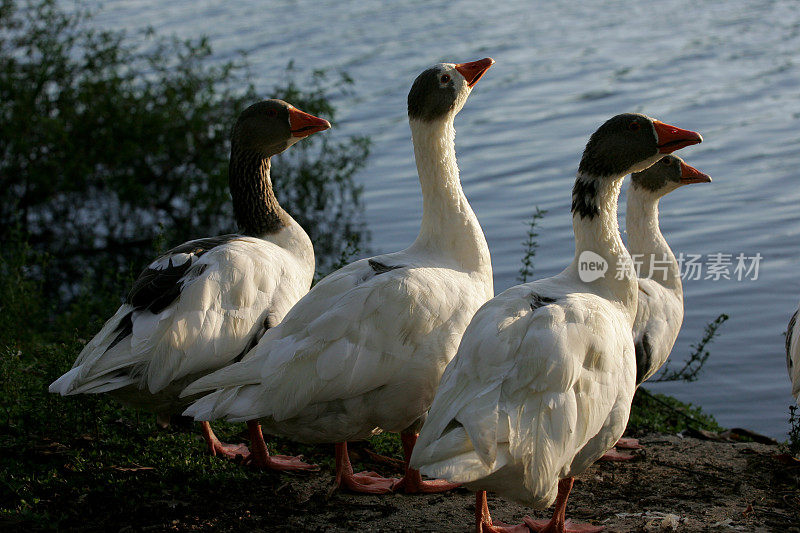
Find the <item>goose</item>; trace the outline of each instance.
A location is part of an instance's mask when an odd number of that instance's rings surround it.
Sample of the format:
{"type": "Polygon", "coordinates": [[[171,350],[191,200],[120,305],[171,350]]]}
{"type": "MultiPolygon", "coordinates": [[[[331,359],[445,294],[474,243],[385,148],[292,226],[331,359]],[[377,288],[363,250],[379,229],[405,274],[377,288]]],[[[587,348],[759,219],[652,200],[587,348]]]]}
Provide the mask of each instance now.
{"type": "Polygon", "coordinates": [[[786,337],[786,347],[787,367],[790,379],[792,383],[792,393],[799,406],[800,404],[800,328],[797,324],[798,316],[800,313],[800,306],[792,316],[789,322],[786,337]]]}
{"type": "MultiPolygon", "coordinates": [[[[632,174],[627,196],[626,229],[628,236],[628,250],[638,270],[638,304],[633,330],[636,361],[636,383],[637,387],[656,373],[666,361],[678,336],[683,321],[683,295],[680,268],[674,255],[660,230],[658,208],[661,197],[687,184],[712,182],[709,176],[688,165],[680,158],[674,155],[668,155],[644,171],[632,174]]],[[[617,452],[613,449],[603,456],[603,460],[630,460],[633,456],[617,452]]],[[[616,447],[634,449],[641,447],[636,439],[623,439],[616,443],[616,447]]]]}
{"type": "MultiPolygon", "coordinates": [[[[50,392],[63,395],[107,393],[125,404],[157,412],[159,421],[168,424],[170,414],[181,412],[192,400],[178,397],[181,390],[195,379],[234,362],[247,352],[266,331],[280,322],[292,305],[310,289],[315,266],[312,242],[298,223],[280,206],[274,194],[270,177],[270,159],[305,137],[331,127],[327,121],[304,112],[281,100],[264,100],[250,106],[241,113],[232,130],[229,183],[239,233],[191,240],[160,255],[141,272],[120,308],[82,350],[72,368],[49,386],[50,392]]],[[[247,447],[221,444],[206,421],[201,427],[210,454],[231,457],[248,455],[247,447]]],[[[308,468],[300,460],[279,456],[272,459],[272,466],[281,469],[308,468]]]]}
{"type": "MultiPolygon", "coordinates": [[[[632,332],[637,306],[637,282],[618,230],[617,202],[622,180],[627,173],[642,171],[670,152],[701,141],[698,133],[676,128],[640,114],[625,113],[607,120],[591,137],[583,153],[572,194],[572,212],[576,254],[571,264],[556,276],[512,287],[484,304],[467,327],[454,360],[447,367],[409,464],[424,474],[460,483],[476,492],[476,531],[565,531],[565,507],[574,478],[616,443],[625,428],[635,387],[636,368],[632,332]],[[525,516],[525,525],[506,528],[492,523],[486,498],[486,489],[535,508],[545,508],[557,500],[553,518],[544,525],[525,516]]],[[[589,525],[570,530],[597,531],[589,525]]]]}
{"type": "Polygon", "coordinates": [[[463,192],[456,163],[454,118],[464,105],[473,87],[494,61],[488,58],[463,64],[439,63],[419,74],[408,93],[408,114],[424,209],[419,233],[412,245],[403,250],[356,261],[327,276],[293,307],[281,324],[267,332],[242,361],[196,381],[186,389],[185,394],[215,391],[192,404],[184,413],[199,420],[259,421],[269,432],[306,443],[336,443],[336,484],[357,492],[382,493],[402,489],[408,492],[434,492],[447,490],[454,485],[434,480],[422,480],[418,472],[407,469],[402,480],[383,478],[372,472],[354,474],[347,454],[347,441],[364,439],[381,431],[400,432],[407,459],[411,454],[418,429],[433,398],[441,373],[455,353],[460,337],[476,309],[494,294],[489,249],[481,228],[463,192]]]}

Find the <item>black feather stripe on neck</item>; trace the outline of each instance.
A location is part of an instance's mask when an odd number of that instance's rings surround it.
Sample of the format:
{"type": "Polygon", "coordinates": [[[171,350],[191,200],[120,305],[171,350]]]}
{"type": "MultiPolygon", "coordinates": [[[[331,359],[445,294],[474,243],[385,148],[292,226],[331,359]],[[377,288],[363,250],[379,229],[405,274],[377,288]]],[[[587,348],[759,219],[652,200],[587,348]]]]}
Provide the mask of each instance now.
{"type": "Polygon", "coordinates": [[[587,179],[578,177],[575,181],[572,193],[572,200],[571,211],[573,215],[578,215],[582,218],[587,218],[591,219],[599,215],[600,210],[597,204],[597,181],[594,179],[587,179]]]}

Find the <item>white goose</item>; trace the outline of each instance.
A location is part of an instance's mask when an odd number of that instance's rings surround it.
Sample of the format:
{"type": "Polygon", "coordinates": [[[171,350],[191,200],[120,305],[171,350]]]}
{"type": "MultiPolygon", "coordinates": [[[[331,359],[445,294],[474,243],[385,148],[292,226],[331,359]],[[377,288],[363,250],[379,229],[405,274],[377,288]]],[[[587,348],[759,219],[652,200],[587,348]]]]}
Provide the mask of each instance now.
{"type": "MultiPolygon", "coordinates": [[[[410,462],[424,473],[464,484],[478,491],[491,490],[528,505],[544,509],[559,496],[552,520],[544,525],[525,517],[528,529],[565,531],[565,506],[574,476],[587,468],[614,444],[624,431],[635,387],[636,366],[631,332],[637,307],[637,282],[618,230],[617,201],[623,176],[646,168],[668,153],[701,140],[698,134],[673,127],[639,114],[622,114],[607,121],[590,138],[583,155],[573,189],[572,206],[575,247],[575,260],[560,275],[510,288],[481,307],[468,326],[456,356],[446,370],[410,462]],[[607,265],[606,274],[586,267],[607,265]]],[[[492,525],[484,492],[479,492],[476,503],[476,531],[504,531],[503,527],[492,525]]]]}
{"type": "Polygon", "coordinates": [[[800,326],[796,323],[800,314],[800,306],[789,321],[786,337],[786,347],[787,367],[790,378],[792,382],[792,393],[799,406],[800,404],[800,326]]]}
{"type": "MultiPolygon", "coordinates": [[[[241,113],[232,131],[229,182],[239,233],[194,240],[176,247],[157,258],[138,276],[123,305],[81,352],[72,369],[50,385],[50,392],[62,394],[109,393],[123,403],[157,412],[160,421],[185,408],[191,399],[179,399],[180,390],[196,379],[239,359],[269,328],[279,323],[295,302],[309,290],[314,271],[313,245],[304,230],[280,207],[273,192],[270,176],[270,159],[304,137],[331,127],[327,121],[305,113],[280,100],[266,100],[252,105],[241,113]]],[[[205,421],[202,429],[211,455],[247,455],[247,447],[221,444],[205,421]]],[[[276,458],[275,466],[292,467],[295,458],[276,458]]]]}
{"type": "MultiPolygon", "coordinates": [[[[711,182],[709,176],[686,164],[676,155],[668,155],[647,169],[631,176],[631,183],[627,194],[626,231],[628,235],[628,250],[638,268],[638,303],[633,333],[637,367],[636,378],[637,387],[657,372],[666,361],[678,336],[683,321],[683,294],[679,264],[659,228],[659,200],[665,195],[687,184],[711,182]]],[[[615,446],[626,448],[640,448],[637,439],[621,439],[615,446]]],[[[607,460],[626,460],[633,457],[610,450],[603,458],[607,460]]]]}
{"type": "MultiPolygon", "coordinates": [[[[381,431],[401,432],[408,458],[416,437],[416,432],[433,398],[441,373],[456,351],[461,336],[475,310],[493,294],[493,284],[489,250],[481,228],[463,192],[455,155],[453,122],[475,84],[494,61],[490,58],[456,65],[443,62],[419,74],[408,95],[408,113],[423,200],[423,215],[419,236],[408,249],[357,261],[327,276],[296,304],[280,325],[269,331],[243,361],[197,381],[186,389],[187,395],[222,388],[196,402],[185,412],[199,420],[223,418],[234,421],[259,419],[268,432],[311,443],[336,443],[337,482],[354,491],[379,493],[397,489],[397,482],[371,473],[352,474],[345,441],[363,439],[381,431]]],[[[421,480],[418,472],[408,470],[400,484],[408,492],[445,490],[453,485],[421,480]]]]}

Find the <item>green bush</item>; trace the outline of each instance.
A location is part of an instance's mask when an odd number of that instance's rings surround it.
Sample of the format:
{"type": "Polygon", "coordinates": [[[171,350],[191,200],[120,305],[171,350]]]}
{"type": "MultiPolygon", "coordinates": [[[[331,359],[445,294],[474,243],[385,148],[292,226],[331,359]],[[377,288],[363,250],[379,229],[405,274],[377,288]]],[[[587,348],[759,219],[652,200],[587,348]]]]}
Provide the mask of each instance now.
{"type": "MultiPolygon", "coordinates": [[[[86,11],[64,12],[56,0],[0,1],[0,238],[4,243],[19,234],[34,252],[47,255],[48,261],[27,272],[42,281],[47,295],[60,301],[72,299],[88,281],[91,293],[121,291],[114,278],[108,280],[107,273],[142,268],[151,256],[153,243],[159,236],[170,246],[189,239],[236,230],[227,189],[228,133],[239,111],[261,97],[280,97],[307,111],[334,120],[334,109],[326,95],[329,90],[352,82],[347,78],[331,80],[321,71],[306,80],[298,83],[290,69],[275,72],[271,93],[258,96],[248,78],[245,59],[219,64],[212,61],[212,48],[205,38],[183,41],[158,38],[148,31],[140,44],[132,45],[124,33],[92,29],[86,11]]],[[[336,141],[335,129],[301,142],[273,165],[273,180],[284,207],[306,228],[316,246],[319,268],[325,272],[354,241],[362,248],[366,239],[360,190],[351,178],[366,160],[369,142],[361,136],[336,141]]]]}
{"type": "Polygon", "coordinates": [[[641,387],[635,392],[627,430],[640,431],[652,431],[671,434],[680,432],[688,428],[715,431],[723,431],[712,415],[703,412],[701,408],[690,403],[684,403],[672,397],[661,394],[653,394],[641,387]]]}

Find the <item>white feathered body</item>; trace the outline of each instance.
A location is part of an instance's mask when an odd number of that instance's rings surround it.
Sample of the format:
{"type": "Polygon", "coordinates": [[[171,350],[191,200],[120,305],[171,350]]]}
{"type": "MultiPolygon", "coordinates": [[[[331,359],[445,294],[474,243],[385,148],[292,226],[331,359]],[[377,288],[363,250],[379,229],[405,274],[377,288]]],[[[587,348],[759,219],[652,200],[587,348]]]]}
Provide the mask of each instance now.
{"type": "Polygon", "coordinates": [[[567,271],[555,277],[510,288],[485,304],[475,315],[466,331],[454,361],[448,366],[411,460],[426,475],[463,483],[473,490],[489,490],[538,509],[550,505],[555,498],[559,479],[581,473],[612,446],[625,430],[635,386],[635,364],[630,330],[632,319],[623,306],[588,292],[586,286],[567,271]]]}
{"type": "Polygon", "coordinates": [[[798,318],[800,315],[800,306],[790,320],[787,331],[786,342],[787,367],[792,384],[792,394],[800,406],[800,324],[798,324],[798,318]]]}
{"type": "Polygon", "coordinates": [[[200,421],[221,418],[236,421],[259,419],[266,431],[304,442],[338,442],[362,439],[381,431],[402,431],[423,417],[433,399],[439,378],[456,351],[461,336],[475,310],[492,295],[491,271],[467,272],[444,257],[405,251],[357,261],[324,278],[293,308],[280,325],[268,332],[244,360],[190,385],[188,394],[227,387],[199,400],[186,411],[200,421]]]}
{"type": "Polygon", "coordinates": [[[231,363],[262,335],[265,328],[278,323],[300,297],[307,292],[313,278],[314,264],[313,247],[307,235],[294,220],[287,225],[277,233],[260,238],[240,235],[230,235],[187,242],[159,257],[145,270],[137,283],[142,290],[138,302],[124,304],[82,351],[72,369],[52,384],[49,390],[63,395],[109,392],[125,403],[160,413],[177,413],[191,400],[179,397],[179,393],[191,381],[231,363]]]}

